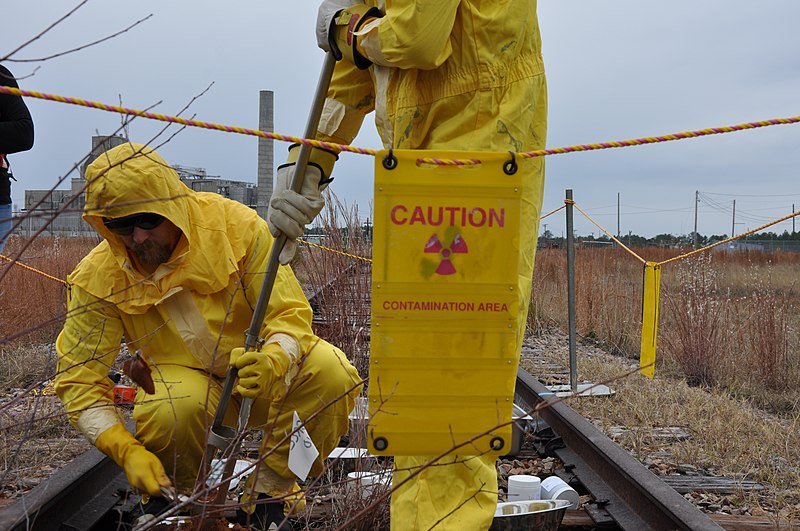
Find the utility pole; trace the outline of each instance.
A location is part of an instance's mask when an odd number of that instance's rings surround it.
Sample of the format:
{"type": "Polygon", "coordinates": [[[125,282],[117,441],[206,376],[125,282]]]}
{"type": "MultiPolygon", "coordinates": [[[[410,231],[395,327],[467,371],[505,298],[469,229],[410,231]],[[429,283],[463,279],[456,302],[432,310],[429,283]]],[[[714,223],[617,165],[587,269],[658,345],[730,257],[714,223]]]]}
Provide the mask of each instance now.
{"type": "Polygon", "coordinates": [[[694,222],[694,229],[693,248],[696,250],[698,247],[698,228],[697,224],[698,220],[698,213],[699,195],[699,191],[696,191],[695,203],[694,222]]]}
{"type": "MultiPolygon", "coordinates": [[[[793,217],[792,220],[792,225],[793,229],[792,231],[793,235],[796,231],[795,230],[795,223],[796,217],[793,217]]],[[[792,204],[792,214],[795,214],[795,204],[792,204]]]]}
{"type": "Polygon", "coordinates": [[[735,233],[735,219],[736,205],[736,201],[734,198],[733,203],[733,209],[732,224],[731,237],[733,237],[735,233]]]}
{"type": "Polygon", "coordinates": [[[621,238],[620,237],[620,194],[618,191],[617,198],[617,239],[621,238]]]}

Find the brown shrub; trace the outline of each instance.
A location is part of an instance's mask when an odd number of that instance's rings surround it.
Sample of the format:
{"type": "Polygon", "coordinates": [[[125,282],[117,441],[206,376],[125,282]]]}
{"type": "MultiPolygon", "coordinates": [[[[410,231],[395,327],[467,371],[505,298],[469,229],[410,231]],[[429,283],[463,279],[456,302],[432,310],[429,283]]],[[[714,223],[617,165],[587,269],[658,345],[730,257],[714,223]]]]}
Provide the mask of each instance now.
{"type": "Polygon", "coordinates": [[[718,382],[720,361],[728,354],[725,343],[725,307],[719,297],[716,272],[710,266],[711,258],[710,254],[701,254],[679,263],[677,267],[677,283],[673,291],[662,292],[668,311],[668,319],[662,319],[661,331],[664,339],[665,353],[677,363],[690,385],[713,385],[718,382]]]}
{"type": "Polygon", "coordinates": [[[326,208],[319,219],[324,233],[321,244],[330,249],[343,252],[347,255],[316,247],[303,245],[292,266],[308,286],[308,296],[314,310],[314,329],[318,335],[342,349],[364,379],[368,375],[369,357],[370,298],[371,284],[371,263],[354,257],[370,259],[372,255],[371,236],[368,228],[360,225],[357,206],[348,208],[331,193],[326,204],[326,208]],[[340,227],[336,220],[344,220],[344,225],[340,227]]]}
{"type": "Polygon", "coordinates": [[[752,374],[757,375],[760,382],[768,388],[773,390],[782,389],[794,379],[795,373],[789,342],[791,334],[789,324],[791,305],[789,299],[790,293],[775,289],[772,284],[771,268],[767,268],[766,275],[753,274],[753,292],[750,299],[751,317],[747,322],[748,339],[747,344],[752,354],[751,360],[752,374]]]}

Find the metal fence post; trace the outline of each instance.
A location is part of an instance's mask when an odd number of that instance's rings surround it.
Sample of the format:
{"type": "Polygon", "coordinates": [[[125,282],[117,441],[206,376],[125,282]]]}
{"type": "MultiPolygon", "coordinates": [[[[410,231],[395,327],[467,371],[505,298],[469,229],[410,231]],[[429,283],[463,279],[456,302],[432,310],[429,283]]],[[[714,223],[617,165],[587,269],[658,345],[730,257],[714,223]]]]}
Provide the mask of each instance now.
{"type": "Polygon", "coordinates": [[[574,244],[573,213],[573,191],[570,189],[566,189],[566,198],[567,262],[568,316],[569,352],[570,376],[570,385],[573,393],[577,393],[577,371],[576,348],[576,313],[575,290],[574,244]]]}

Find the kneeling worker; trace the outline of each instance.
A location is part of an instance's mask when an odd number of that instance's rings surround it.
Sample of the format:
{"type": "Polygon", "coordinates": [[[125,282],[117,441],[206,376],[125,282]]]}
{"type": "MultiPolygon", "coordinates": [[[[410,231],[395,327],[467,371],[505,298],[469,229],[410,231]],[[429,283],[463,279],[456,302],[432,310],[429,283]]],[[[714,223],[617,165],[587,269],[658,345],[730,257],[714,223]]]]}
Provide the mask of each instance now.
{"type": "Polygon", "coordinates": [[[322,461],[348,430],[348,417],[360,388],[360,376],[341,350],[315,336],[311,329],[312,310],[291,268],[280,266],[261,330],[262,345],[255,351],[243,352],[244,332],[248,329],[274,241],[266,222],[247,206],[212,193],[195,192],[183,184],[176,173],[152,148],[128,142],[101,155],[86,169],[87,188],[83,218],[105,239],[80,262],[69,278],[68,315],[57,341],[58,367],[55,387],[72,423],[100,450],[122,466],[133,489],[153,497],[144,512],[157,512],[162,486],[189,493],[195,486],[205,450],[207,434],[230,363],[239,368],[239,380],[225,422],[235,426],[241,397],[255,398],[249,423],[265,431],[260,449],[261,462],[250,483],[261,502],[246,505],[255,530],[283,520],[283,503],[275,500],[298,488],[287,464],[294,411],[306,422],[306,429],[320,453],[310,474],[322,472],[322,461]],[[118,356],[123,338],[130,352],[139,352],[151,370],[155,394],[138,393],[132,414],[137,426],[133,435],[127,431],[113,401],[113,382],[106,376],[118,356]]]}

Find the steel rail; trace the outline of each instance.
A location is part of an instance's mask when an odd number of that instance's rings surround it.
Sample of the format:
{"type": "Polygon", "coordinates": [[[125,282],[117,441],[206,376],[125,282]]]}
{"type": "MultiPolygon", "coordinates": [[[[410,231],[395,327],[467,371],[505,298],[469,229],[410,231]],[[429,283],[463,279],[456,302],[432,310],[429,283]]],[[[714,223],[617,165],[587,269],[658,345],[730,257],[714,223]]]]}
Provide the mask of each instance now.
{"type": "Polygon", "coordinates": [[[119,526],[120,513],[114,511],[114,507],[121,507],[126,501],[129,487],[124,472],[110,459],[95,449],[90,449],[27,493],[20,500],[0,511],[0,531],[82,531],[125,528],[119,526]]]}
{"type": "Polygon", "coordinates": [[[548,405],[536,411],[540,418],[554,430],[562,443],[550,446],[565,466],[566,476],[571,475],[593,495],[594,502],[584,504],[586,511],[599,526],[610,525],[606,517],[610,516],[619,528],[632,531],[655,530],[719,531],[723,529],[596,428],[587,420],[561,401],[541,383],[523,369],[518,370],[516,393],[519,399],[531,408],[544,404],[548,405]]]}

